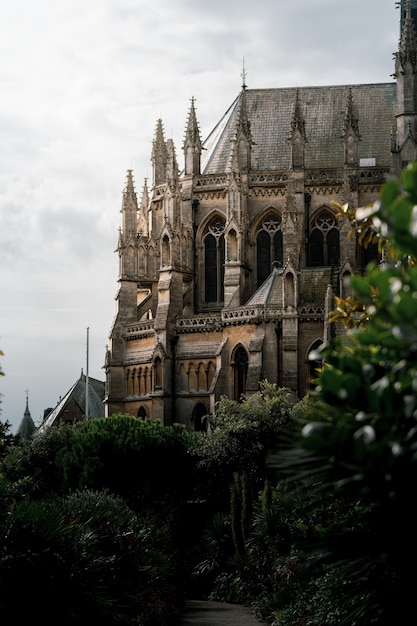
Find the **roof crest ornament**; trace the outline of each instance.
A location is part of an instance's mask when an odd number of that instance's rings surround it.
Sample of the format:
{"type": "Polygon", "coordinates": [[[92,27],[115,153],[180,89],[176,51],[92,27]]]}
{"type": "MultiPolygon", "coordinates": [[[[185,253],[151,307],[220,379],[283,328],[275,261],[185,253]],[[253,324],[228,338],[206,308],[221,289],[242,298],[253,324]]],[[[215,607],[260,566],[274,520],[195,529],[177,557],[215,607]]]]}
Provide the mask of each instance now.
{"type": "Polygon", "coordinates": [[[245,66],[245,60],[243,56],[242,70],[241,74],[242,80],[242,88],[244,91],[247,87],[246,82],[246,78],[247,74],[245,66]]]}

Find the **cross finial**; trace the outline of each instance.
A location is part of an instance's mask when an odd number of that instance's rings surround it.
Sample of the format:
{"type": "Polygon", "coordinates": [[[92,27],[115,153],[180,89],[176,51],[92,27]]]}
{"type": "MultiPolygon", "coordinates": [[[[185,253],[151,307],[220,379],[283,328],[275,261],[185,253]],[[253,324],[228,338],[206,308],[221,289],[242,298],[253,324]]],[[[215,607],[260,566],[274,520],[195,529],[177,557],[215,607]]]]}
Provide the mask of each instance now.
{"type": "Polygon", "coordinates": [[[246,84],[246,74],[245,61],[243,56],[242,73],[241,72],[242,81],[242,89],[246,89],[247,85],[246,84]]]}

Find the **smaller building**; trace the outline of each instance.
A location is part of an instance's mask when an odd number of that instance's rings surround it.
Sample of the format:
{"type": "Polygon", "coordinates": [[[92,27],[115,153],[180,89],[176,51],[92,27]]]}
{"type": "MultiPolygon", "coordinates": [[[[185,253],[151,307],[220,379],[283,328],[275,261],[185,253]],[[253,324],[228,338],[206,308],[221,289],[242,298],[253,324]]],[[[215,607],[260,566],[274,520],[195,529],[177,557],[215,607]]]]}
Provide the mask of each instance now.
{"type": "Polygon", "coordinates": [[[88,419],[94,419],[104,417],[104,401],[105,383],[96,379],[87,376],[81,371],[80,377],[58,403],[56,407],[52,409],[45,415],[39,430],[41,431],[47,428],[64,424],[72,424],[83,421],[88,417],[88,419]]]}

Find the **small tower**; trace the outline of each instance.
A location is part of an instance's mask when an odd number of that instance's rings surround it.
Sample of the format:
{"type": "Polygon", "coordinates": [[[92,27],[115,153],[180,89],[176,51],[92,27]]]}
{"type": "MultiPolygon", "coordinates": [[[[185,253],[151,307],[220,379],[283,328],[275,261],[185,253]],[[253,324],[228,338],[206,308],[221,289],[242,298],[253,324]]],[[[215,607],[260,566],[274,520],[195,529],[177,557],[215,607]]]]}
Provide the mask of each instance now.
{"type": "Polygon", "coordinates": [[[417,131],[417,39],[415,25],[412,18],[412,5],[411,0],[406,0],[401,4],[402,10],[401,29],[398,53],[394,54],[395,62],[395,71],[393,76],[397,81],[397,111],[396,166],[396,173],[417,157],[417,146],[416,141],[417,131]]]}
{"type": "Polygon", "coordinates": [[[20,438],[22,440],[29,440],[36,431],[36,427],[30,413],[28,403],[28,389],[26,389],[26,406],[25,410],[24,415],[16,432],[16,433],[20,438]]]}
{"type": "Polygon", "coordinates": [[[153,165],[153,184],[158,185],[166,182],[167,154],[167,148],[164,135],[162,120],[158,118],[153,143],[151,160],[153,165]]]}
{"type": "Polygon", "coordinates": [[[349,88],[343,124],[343,129],[342,140],[344,147],[344,158],[345,166],[357,167],[358,163],[358,142],[360,141],[359,126],[359,121],[355,113],[352,88],[349,88]]]}
{"type": "Polygon", "coordinates": [[[202,144],[196,114],[194,97],[192,97],[190,110],[189,112],[183,145],[183,149],[185,160],[185,175],[200,174],[201,160],[202,144]]]}
{"type": "Polygon", "coordinates": [[[297,87],[294,109],[291,122],[291,129],[289,139],[291,146],[291,168],[296,169],[303,168],[305,159],[305,145],[307,142],[305,127],[305,122],[300,103],[299,89],[297,87]]]}

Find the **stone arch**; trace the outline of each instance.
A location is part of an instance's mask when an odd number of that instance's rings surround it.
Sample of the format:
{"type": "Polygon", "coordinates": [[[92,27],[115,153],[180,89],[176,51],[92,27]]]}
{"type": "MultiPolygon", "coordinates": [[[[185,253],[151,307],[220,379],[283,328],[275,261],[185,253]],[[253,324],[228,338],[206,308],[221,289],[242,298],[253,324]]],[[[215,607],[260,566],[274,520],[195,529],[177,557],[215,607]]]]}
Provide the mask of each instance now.
{"type": "Polygon", "coordinates": [[[207,388],[207,381],[205,364],[201,362],[200,362],[198,366],[197,371],[198,389],[201,390],[206,390],[207,388]]]}
{"type": "Polygon", "coordinates": [[[194,363],[190,363],[189,365],[188,372],[188,390],[191,391],[196,391],[198,387],[198,383],[196,369],[194,363]]]}
{"type": "Polygon", "coordinates": [[[207,427],[204,421],[204,417],[206,417],[208,413],[206,405],[200,401],[195,406],[193,409],[191,420],[195,432],[202,432],[206,431],[207,427]]]}
{"type": "Polygon", "coordinates": [[[148,413],[145,405],[141,405],[138,410],[137,415],[138,418],[145,419],[148,417],[148,413]]]}
{"type": "Polygon", "coordinates": [[[178,370],[178,390],[181,391],[187,391],[188,389],[188,378],[185,366],[183,363],[181,363],[178,370]]]}
{"type": "Polygon", "coordinates": [[[154,278],[156,274],[156,257],[155,250],[153,246],[149,246],[148,251],[148,271],[147,276],[151,277],[149,278],[154,278]]]}
{"type": "Polygon", "coordinates": [[[237,261],[238,257],[238,239],[236,230],[233,228],[228,231],[227,236],[227,261],[237,261]]]}
{"type": "Polygon", "coordinates": [[[207,376],[207,389],[210,390],[211,385],[213,381],[216,369],[215,363],[211,360],[208,365],[207,376]]]}
{"type": "Polygon", "coordinates": [[[327,206],[322,206],[311,216],[309,227],[309,240],[308,244],[309,250],[309,266],[321,266],[338,265],[340,262],[340,234],[335,212],[327,206]]]}
{"type": "Polygon", "coordinates": [[[233,399],[239,402],[241,401],[246,392],[247,378],[249,359],[249,353],[243,344],[239,343],[235,347],[232,354],[231,366],[233,371],[233,399]]]}
{"type": "Polygon", "coordinates": [[[153,368],[154,370],[154,386],[155,390],[159,390],[162,389],[163,383],[163,378],[162,361],[160,357],[156,356],[154,360],[153,368]]]}
{"type": "Polygon", "coordinates": [[[292,271],[286,271],[284,279],[284,306],[288,308],[292,308],[296,307],[296,298],[295,281],[295,277],[292,271]]]}
{"type": "Polygon", "coordinates": [[[196,240],[198,244],[199,252],[199,277],[202,288],[200,292],[200,296],[202,303],[213,304],[218,304],[224,301],[224,274],[225,252],[225,229],[226,221],[224,215],[215,209],[203,222],[198,230],[196,240]]]}
{"type": "Polygon", "coordinates": [[[170,266],[171,262],[171,249],[170,240],[167,234],[165,234],[162,239],[161,251],[161,255],[162,267],[170,266]]]}
{"type": "Polygon", "coordinates": [[[317,377],[317,369],[322,367],[322,360],[317,356],[317,352],[323,344],[323,339],[317,339],[312,342],[307,350],[306,359],[308,370],[308,376],[307,380],[310,388],[314,388],[313,380],[317,377]]]}
{"type": "Polygon", "coordinates": [[[283,244],[282,221],[281,214],[272,206],[266,208],[254,223],[251,231],[252,235],[251,239],[254,241],[256,249],[256,284],[258,288],[271,273],[274,264],[280,267],[283,265],[283,244]]]}

